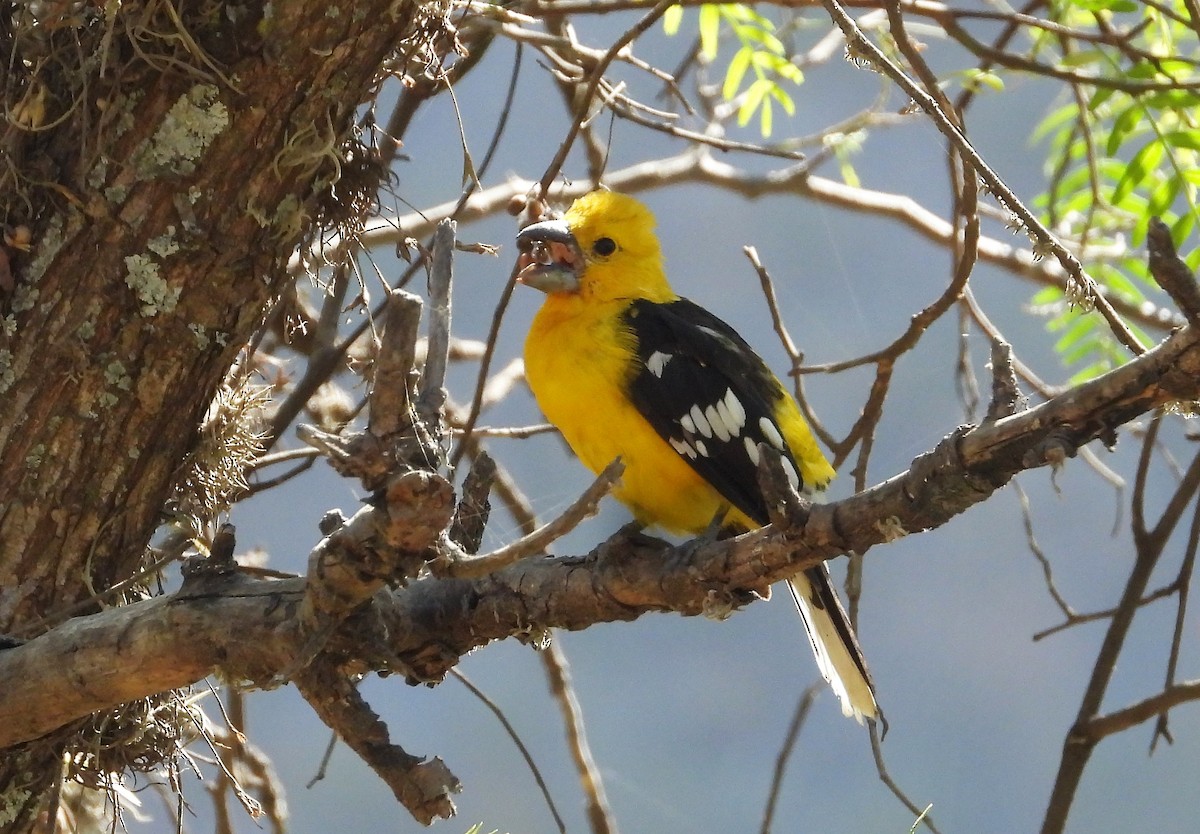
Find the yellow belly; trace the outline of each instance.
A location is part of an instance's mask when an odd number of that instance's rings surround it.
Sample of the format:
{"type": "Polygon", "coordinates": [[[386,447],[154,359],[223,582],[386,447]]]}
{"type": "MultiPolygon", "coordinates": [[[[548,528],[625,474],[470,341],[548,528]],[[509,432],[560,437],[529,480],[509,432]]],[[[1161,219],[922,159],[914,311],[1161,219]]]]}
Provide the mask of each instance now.
{"type": "Polygon", "coordinates": [[[525,375],[538,403],[548,420],[558,427],[568,444],[590,470],[597,473],[619,456],[626,468],[613,494],[630,508],[640,522],[657,525],[676,532],[700,532],[707,527],[724,501],[663,439],[627,399],[624,386],[632,371],[629,335],[618,331],[620,304],[583,306],[576,297],[550,295],[535,318],[525,343],[525,375]]]}

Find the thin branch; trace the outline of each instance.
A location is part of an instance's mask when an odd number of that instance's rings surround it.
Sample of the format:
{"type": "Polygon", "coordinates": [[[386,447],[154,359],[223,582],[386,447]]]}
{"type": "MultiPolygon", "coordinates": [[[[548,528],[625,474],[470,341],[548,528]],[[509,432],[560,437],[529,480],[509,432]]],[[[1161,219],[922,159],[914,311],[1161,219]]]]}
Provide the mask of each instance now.
{"type": "Polygon", "coordinates": [[[1062,834],[1085,767],[1098,740],[1089,730],[1089,725],[1100,713],[1100,708],[1134,617],[1153,571],[1172,530],[1184,508],[1192,499],[1200,485],[1200,455],[1196,455],[1153,530],[1147,530],[1143,517],[1143,504],[1145,477],[1159,422],[1155,420],[1144,441],[1134,493],[1133,528],[1137,556],[1100,648],[1073,727],[1067,734],[1062,755],[1042,826],[1042,834],[1062,834]]]}
{"type": "MultiPolygon", "coordinates": [[[[1193,573],[1200,536],[1200,501],[1194,507],[1185,553],[1177,576],[1173,584],[1178,594],[1176,616],[1165,678],[1164,691],[1169,691],[1174,687],[1186,619],[1191,579],[1193,573]]],[[[1168,727],[1168,713],[1164,711],[1157,720],[1150,746],[1150,753],[1154,752],[1157,743],[1160,738],[1165,739],[1169,744],[1174,742],[1168,727]]]]}
{"type": "Polygon", "coordinates": [[[486,342],[484,354],[481,360],[471,405],[462,427],[462,434],[450,458],[450,469],[456,468],[466,449],[471,442],[473,429],[480,415],[490,368],[496,347],[499,332],[503,318],[516,285],[518,261],[514,261],[512,270],[494,310],[486,342]]]}
{"type": "MultiPolygon", "coordinates": [[[[1031,639],[1036,642],[1070,628],[1087,623],[1111,619],[1117,608],[1112,608],[1081,614],[1073,613],[1062,622],[1054,626],[1035,632],[1031,639]]],[[[1178,592],[1174,582],[1146,594],[1138,603],[1138,607],[1143,607],[1157,601],[1172,596],[1178,592]]]]}
{"type": "Polygon", "coordinates": [[[1164,715],[1175,706],[1200,699],[1200,681],[1190,681],[1171,685],[1160,693],[1130,706],[1104,715],[1097,716],[1087,723],[1084,729],[1086,740],[1093,744],[1105,737],[1129,729],[1153,718],[1164,715]]]}
{"type": "MultiPolygon", "coordinates": [[[[748,198],[788,194],[862,214],[893,220],[935,244],[952,249],[960,235],[952,224],[906,195],[874,191],[811,174],[807,163],[754,174],[722,161],[703,150],[692,149],[676,155],[648,161],[607,173],[606,182],[611,189],[631,193],[683,183],[712,185],[748,198]]],[[[980,236],[978,258],[1039,285],[1061,287],[1068,274],[1057,261],[1040,258],[1030,251],[993,238],[980,236]]],[[[374,221],[360,236],[366,245],[394,244],[403,235],[427,235],[439,219],[454,215],[458,200],[397,218],[374,221]]],[[[506,183],[479,192],[466,201],[456,216],[465,223],[505,211],[512,198],[526,195],[537,183],[515,178],[506,183]]],[[[1171,309],[1126,303],[1114,296],[1108,302],[1123,318],[1163,334],[1183,323],[1183,318],[1171,309]]],[[[554,185],[549,199],[568,203],[593,188],[588,182],[554,185]]],[[[1091,247],[1080,255],[1092,260],[1126,256],[1127,249],[1091,247]]],[[[1094,290],[1107,297],[1105,288],[1098,286],[1094,290]]]]}
{"type": "Polygon", "coordinates": [[[566,834],[566,825],[555,804],[545,781],[530,752],[501,708],[458,669],[452,669],[451,674],[457,679],[486,707],[493,713],[517,748],[534,778],[559,831],[566,834]]]}
{"type": "Polygon", "coordinates": [[[787,765],[796,747],[800,732],[816,697],[824,688],[823,682],[819,681],[809,685],[803,690],[799,699],[774,766],[768,797],[759,834],[770,834],[775,814],[777,801],[780,794],[787,765]]]}
{"type": "Polygon", "coordinates": [[[1020,200],[979,154],[951,116],[944,112],[938,102],[896,65],[863,33],[838,0],[821,0],[823,6],[846,35],[849,52],[885,74],[916,102],[986,184],[990,191],[1017,218],[1034,243],[1035,252],[1051,252],[1069,276],[1068,295],[1073,288],[1102,315],[1116,338],[1136,356],[1145,351],[1145,347],[1098,290],[1096,282],[1087,275],[1081,264],[1020,200]]]}
{"type": "Polygon", "coordinates": [[[551,640],[550,644],[538,654],[546,672],[552,694],[559,707],[567,730],[569,746],[585,797],[587,817],[592,834],[616,834],[617,829],[605,793],[602,779],[591,752],[583,722],[582,712],[571,680],[568,661],[557,640],[551,640]]]}
{"type": "Polygon", "coordinates": [[[416,404],[416,412],[436,440],[442,436],[443,413],[446,397],[444,386],[450,344],[451,298],[453,279],[453,256],[455,245],[456,223],[452,220],[443,220],[438,224],[434,236],[428,284],[429,296],[429,320],[426,359],[421,378],[416,404]]]}
{"type": "Polygon", "coordinates": [[[619,53],[627,47],[632,41],[651,27],[677,0],[658,0],[654,7],[633,26],[617,39],[591,71],[589,82],[584,92],[579,96],[577,108],[567,134],[554,157],[540,180],[538,194],[544,199],[548,194],[551,184],[557,177],[595,99],[596,94],[605,72],[619,53]]]}
{"type": "Polygon", "coordinates": [[[436,574],[462,578],[480,577],[497,571],[533,554],[544,552],[548,545],[572,530],[585,519],[596,513],[599,502],[612,488],[624,471],[624,466],[618,458],[609,464],[575,502],[556,518],[517,540],[483,556],[471,557],[464,553],[457,553],[452,557],[433,564],[431,568],[436,574]]]}
{"type": "MultiPolygon", "coordinates": [[[[1027,547],[1041,566],[1045,585],[1050,595],[1066,619],[1071,622],[1079,617],[1060,592],[1055,583],[1051,564],[1035,537],[1030,503],[1027,494],[1018,480],[1016,478],[1011,482],[1020,506],[1027,547]]],[[[1033,636],[1035,641],[1047,635],[1040,633],[1033,636]]]]}
{"type": "Polygon", "coordinates": [[[940,834],[929,812],[932,806],[928,805],[923,809],[918,806],[907,796],[893,779],[887,769],[882,753],[878,727],[872,721],[869,726],[871,747],[878,775],[880,779],[900,802],[914,815],[919,823],[923,823],[933,834],[940,834]]]}

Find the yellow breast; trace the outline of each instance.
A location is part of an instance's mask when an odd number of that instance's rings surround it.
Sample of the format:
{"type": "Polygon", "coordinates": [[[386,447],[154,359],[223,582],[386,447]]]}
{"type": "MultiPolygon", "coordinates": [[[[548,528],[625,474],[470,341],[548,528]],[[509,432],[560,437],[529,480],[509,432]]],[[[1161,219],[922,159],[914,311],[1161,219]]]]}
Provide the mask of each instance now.
{"type": "Polygon", "coordinates": [[[597,473],[619,456],[626,467],[621,482],[613,492],[642,523],[655,524],[676,532],[699,532],[706,528],[723,502],[717,492],[699,477],[638,412],[626,395],[628,381],[633,371],[632,335],[621,329],[621,314],[626,302],[586,303],[576,295],[549,295],[531,326],[525,345],[526,378],[545,417],[559,428],[568,444],[590,470],[597,473]]]}

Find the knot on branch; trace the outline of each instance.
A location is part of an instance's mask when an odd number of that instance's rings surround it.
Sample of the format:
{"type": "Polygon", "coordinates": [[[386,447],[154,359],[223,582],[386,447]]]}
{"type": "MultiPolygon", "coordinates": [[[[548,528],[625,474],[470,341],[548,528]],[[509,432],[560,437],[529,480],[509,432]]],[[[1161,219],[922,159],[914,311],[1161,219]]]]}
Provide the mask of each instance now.
{"type": "Polygon", "coordinates": [[[963,461],[960,444],[974,429],[970,426],[960,426],[955,431],[943,438],[933,450],[914,459],[903,481],[904,494],[916,511],[906,528],[910,532],[937,526],[980,501],[1008,480],[997,483],[974,471],[963,461]]]}
{"type": "MultiPolygon", "coordinates": [[[[1065,426],[1060,426],[1052,429],[1038,442],[1026,450],[1022,458],[1022,467],[1030,469],[1048,465],[1057,470],[1067,459],[1075,456],[1078,451],[1078,445],[1070,428],[1065,426]]],[[[1115,436],[1111,439],[1115,442],[1115,436]]]]}
{"type": "Polygon", "coordinates": [[[1200,287],[1195,276],[1187,265],[1177,254],[1168,226],[1157,217],[1151,217],[1147,231],[1148,267],[1153,278],[1171,298],[1192,326],[1200,323],[1200,287]]]}
{"type": "Polygon", "coordinates": [[[992,372],[992,395],[984,422],[993,422],[1015,414],[1021,398],[1014,366],[1011,344],[997,338],[992,340],[990,361],[992,372]]]}

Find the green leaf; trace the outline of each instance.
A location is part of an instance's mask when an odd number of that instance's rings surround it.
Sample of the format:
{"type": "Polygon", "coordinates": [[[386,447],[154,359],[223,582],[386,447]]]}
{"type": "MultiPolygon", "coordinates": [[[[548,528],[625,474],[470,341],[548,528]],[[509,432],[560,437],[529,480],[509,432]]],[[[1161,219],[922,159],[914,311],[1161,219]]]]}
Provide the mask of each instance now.
{"type": "Polygon", "coordinates": [[[1060,354],[1064,354],[1073,348],[1094,329],[1095,325],[1087,316],[1076,314],[1063,335],[1055,344],[1055,351],[1060,354]]]}
{"type": "Polygon", "coordinates": [[[1145,112],[1136,101],[1124,110],[1113,120],[1113,124],[1107,140],[1105,152],[1109,156],[1115,156],[1124,141],[1141,122],[1145,112]]]}
{"type": "Polygon", "coordinates": [[[1071,0],[1070,5],[1075,8],[1087,11],[1097,11],[1108,10],[1116,12],[1129,12],[1136,11],[1139,7],[1131,0],[1071,0]]]}
{"type": "Polygon", "coordinates": [[[770,98],[763,98],[760,111],[760,129],[763,137],[770,137],[772,130],[772,107],[770,98]]]}
{"type": "Polygon", "coordinates": [[[1030,140],[1035,143],[1040,141],[1058,128],[1077,118],[1078,108],[1073,103],[1063,106],[1048,114],[1034,130],[1030,140]]]}
{"type": "Polygon", "coordinates": [[[1058,66],[1064,68],[1075,68],[1106,61],[1106,55],[1102,50],[1090,49],[1070,53],[1061,57],[1058,61],[1058,66]]]}
{"type": "Polygon", "coordinates": [[[842,155],[838,155],[839,166],[839,170],[845,184],[855,188],[860,187],[861,182],[853,166],[849,160],[842,155]]]}
{"type": "Polygon", "coordinates": [[[759,27],[748,25],[739,25],[734,30],[743,43],[755,42],[761,45],[771,53],[782,56],[785,52],[785,48],[781,41],[767,30],[759,27]]]}
{"type": "Polygon", "coordinates": [[[1183,148],[1200,151],[1200,130],[1180,130],[1178,131],[1170,131],[1164,134],[1162,138],[1166,143],[1174,147],[1183,148]]]}
{"type": "Polygon", "coordinates": [[[1073,365],[1094,354],[1103,354],[1103,344],[1101,340],[1092,335],[1082,340],[1070,350],[1060,353],[1060,360],[1067,365],[1073,365]]]}
{"type": "Polygon", "coordinates": [[[1111,362],[1106,359],[1092,363],[1074,374],[1069,381],[1071,385],[1076,385],[1081,384],[1097,377],[1108,371],[1112,368],[1111,362]]]}
{"type": "Polygon", "coordinates": [[[738,115],[738,125],[745,126],[749,121],[755,111],[763,101],[773,83],[767,79],[759,78],[752,83],[746,91],[745,96],[739,108],[738,115]]]}
{"type": "Polygon", "coordinates": [[[699,33],[702,53],[705,58],[712,61],[717,56],[718,50],[721,19],[719,7],[710,5],[705,5],[700,7],[699,18],[699,33]]]}
{"type": "Polygon", "coordinates": [[[998,92],[1002,92],[1005,88],[1005,84],[1002,78],[994,72],[981,70],[974,68],[968,71],[967,80],[970,85],[969,89],[976,90],[981,90],[984,86],[998,92]]]}
{"type": "Polygon", "coordinates": [[[1162,144],[1155,140],[1149,142],[1140,149],[1129,162],[1122,177],[1115,187],[1111,201],[1115,205],[1121,205],[1129,194],[1142,183],[1152,170],[1156,168],[1163,156],[1164,150],[1162,144]]]}
{"type": "Polygon", "coordinates": [[[795,105],[791,96],[778,85],[773,85],[770,91],[771,97],[778,101],[788,116],[794,115],[795,111],[795,105]]]}
{"type": "Polygon", "coordinates": [[[1102,87],[1097,89],[1088,102],[1087,107],[1090,112],[1095,112],[1118,91],[1112,87],[1102,87]]]}
{"type": "MultiPolygon", "coordinates": [[[[1176,242],[1178,248],[1188,239],[1196,225],[1196,215],[1192,210],[1181,215],[1171,226],[1172,239],[1176,242]]],[[[1188,261],[1192,269],[1196,269],[1195,259],[1200,256],[1200,247],[1191,253],[1192,259],[1188,261]]]]}
{"type": "Polygon", "coordinates": [[[668,36],[673,36],[678,33],[683,17],[683,9],[682,5],[676,5],[668,8],[664,13],[662,18],[662,22],[664,33],[668,36]]]}
{"type": "Polygon", "coordinates": [[[753,50],[747,47],[742,47],[733,57],[727,70],[722,90],[722,96],[727,100],[734,98],[737,94],[753,56],[753,50]]]}
{"type": "Polygon", "coordinates": [[[1147,214],[1151,216],[1163,216],[1170,210],[1178,194],[1183,182],[1181,178],[1175,176],[1171,176],[1156,185],[1150,195],[1147,214]]]}
{"type": "Polygon", "coordinates": [[[1146,107],[1153,109],[1172,110],[1186,110],[1200,106],[1200,98],[1193,91],[1178,89],[1172,89],[1154,92],[1141,98],[1146,107]]]}
{"type": "Polygon", "coordinates": [[[1047,286],[1035,293],[1030,303],[1037,306],[1042,306],[1060,301],[1064,298],[1061,288],[1052,286],[1047,286]]]}
{"type": "Polygon", "coordinates": [[[1137,286],[1124,275],[1115,270],[1108,270],[1102,282],[1104,286],[1127,302],[1136,303],[1144,300],[1145,296],[1137,286]]]}

